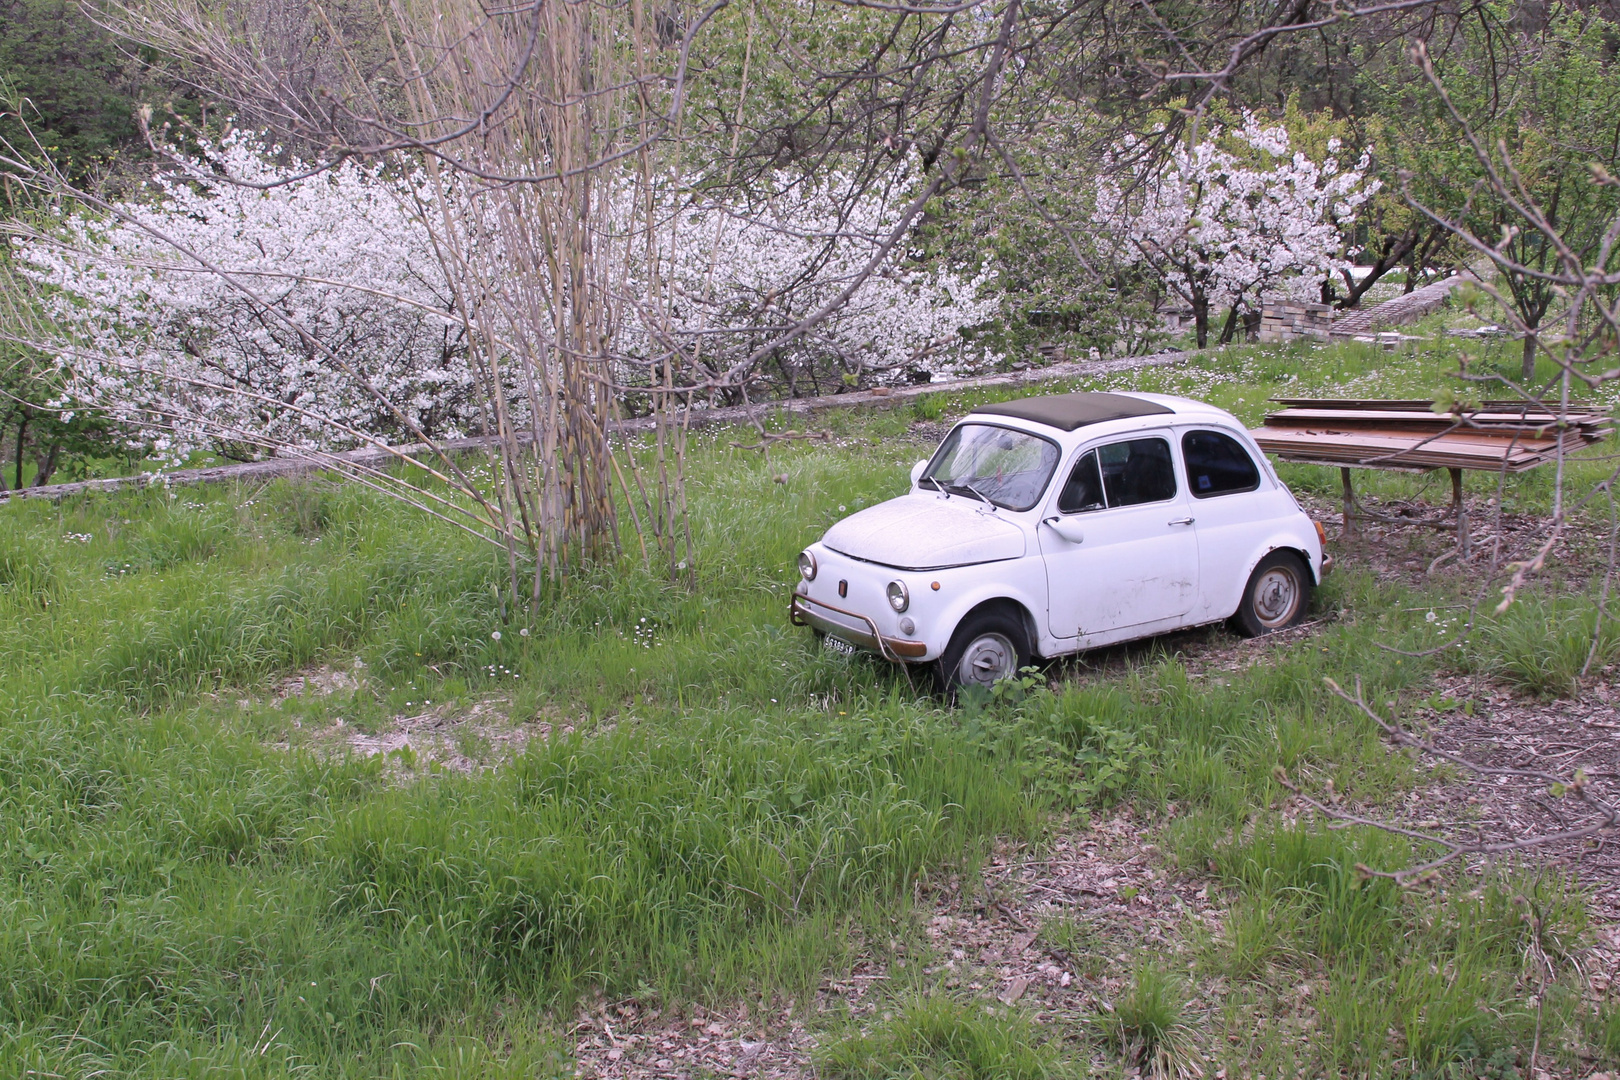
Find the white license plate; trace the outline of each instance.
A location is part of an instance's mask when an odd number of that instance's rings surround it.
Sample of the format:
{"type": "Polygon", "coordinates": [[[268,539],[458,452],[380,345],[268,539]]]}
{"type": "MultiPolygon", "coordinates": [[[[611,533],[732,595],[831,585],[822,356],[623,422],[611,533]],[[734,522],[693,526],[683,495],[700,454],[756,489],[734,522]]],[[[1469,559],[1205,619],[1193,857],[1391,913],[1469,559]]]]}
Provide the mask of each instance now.
{"type": "Polygon", "coordinates": [[[855,646],[845,640],[829,634],[824,639],[824,645],[827,650],[842,656],[853,656],[857,650],[855,646]]]}

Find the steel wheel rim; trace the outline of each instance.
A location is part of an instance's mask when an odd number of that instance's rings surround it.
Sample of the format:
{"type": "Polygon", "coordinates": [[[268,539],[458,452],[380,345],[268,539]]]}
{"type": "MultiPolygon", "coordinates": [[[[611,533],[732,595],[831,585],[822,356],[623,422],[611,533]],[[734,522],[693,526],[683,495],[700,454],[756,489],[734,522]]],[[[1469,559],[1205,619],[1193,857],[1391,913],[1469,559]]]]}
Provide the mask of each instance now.
{"type": "Polygon", "coordinates": [[[1255,586],[1252,605],[1255,616],[1262,626],[1268,629],[1277,629],[1291,621],[1297,613],[1301,595],[1300,583],[1297,575],[1292,569],[1282,566],[1275,566],[1268,569],[1261,575],[1255,586]]]}
{"type": "Polygon", "coordinates": [[[993,632],[979,635],[967,646],[958,665],[958,677],[961,683],[988,687],[1016,672],[1017,652],[1010,639],[1004,634],[993,632]]]}

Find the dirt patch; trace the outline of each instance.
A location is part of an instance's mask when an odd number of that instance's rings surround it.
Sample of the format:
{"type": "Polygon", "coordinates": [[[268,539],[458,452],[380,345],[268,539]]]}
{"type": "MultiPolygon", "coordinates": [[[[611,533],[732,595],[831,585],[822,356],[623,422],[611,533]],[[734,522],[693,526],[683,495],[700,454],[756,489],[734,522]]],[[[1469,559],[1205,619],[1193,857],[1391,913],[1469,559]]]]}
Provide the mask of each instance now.
{"type": "Polygon", "coordinates": [[[814,1077],[810,1060],[811,1038],[788,1007],[762,1022],[742,1009],[730,1014],[699,1009],[691,1013],[669,1014],[628,1001],[601,1004],[580,1014],[569,1034],[574,1037],[579,1075],[607,1080],[683,1079],[720,1076],[781,1080],[814,1077]]]}
{"type": "MultiPolygon", "coordinates": [[[[470,705],[450,704],[417,714],[394,716],[389,726],[377,732],[365,732],[344,724],[341,718],[324,736],[325,741],[340,740],[351,751],[361,756],[396,755],[403,765],[436,765],[467,773],[493,768],[521,753],[531,740],[550,738],[554,724],[543,720],[515,726],[509,718],[509,700],[498,696],[478,700],[470,705]]],[[[558,729],[565,734],[574,730],[570,724],[558,729]]]]}
{"type": "MultiPolygon", "coordinates": [[[[1357,495],[1358,506],[1383,520],[1356,519],[1348,536],[1344,531],[1341,502],[1295,493],[1304,511],[1326,529],[1329,539],[1328,549],[1342,565],[1366,569],[1385,581],[1420,585],[1447,582],[1472,584],[1504,582],[1511,573],[1507,564],[1533,558],[1548,534],[1548,521],[1541,516],[1500,510],[1494,497],[1466,497],[1471,550],[1466,562],[1460,558],[1456,539],[1455,514],[1448,497],[1438,504],[1420,500],[1390,500],[1357,495]]],[[[1606,560],[1608,533],[1606,524],[1583,516],[1568,521],[1564,534],[1550,552],[1540,579],[1583,585],[1602,573],[1606,560]]]]}
{"type": "MultiPolygon", "coordinates": [[[[298,734],[281,744],[285,746],[297,742],[326,753],[352,753],[363,757],[390,756],[390,767],[403,777],[424,768],[446,768],[465,773],[491,769],[521,753],[531,741],[574,732],[575,726],[559,717],[537,717],[525,722],[514,722],[509,697],[492,695],[470,702],[447,702],[415,712],[394,714],[380,725],[370,722],[360,724],[348,717],[336,716],[315,726],[296,719],[292,726],[298,734]]],[[[340,694],[369,694],[381,699],[369,680],[362,663],[346,669],[322,665],[286,678],[274,690],[277,702],[306,697],[324,698],[340,694]]]]}
{"type": "Polygon", "coordinates": [[[1138,951],[1145,948],[1164,961],[1186,951],[1189,920],[1218,933],[1221,915],[1204,882],[1168,870],[1157,848],[1144,840],[1145,824],[1124,811],[1085,830],[1062,830],[1038,852],[1005,849],[992,855],[975,890],[943,890],[926,927],[930,942],[944,959],[926,971],[944,976],[947,987],[963,986],[1008,1003],[1022,1001],[1040,1017],[1074,1019],[1106,1012],[1132,975],[1138,951]]]}
{"type": "MultiPolygon", "coordinates": [[[[1106,1012],[1131,978],[1136,952],[1145,946],[1166,959],[1185,952],[1189,919],[1218,932],[1221,916],[1207,889],[1197,880],[1167,872],[1157,849],[1144,841],[1144,824],[1126,812],[1086,828],[1063,826],[1038,850],[1008,844],[997,847],[976,879],[947,878],[917,892],[924,937],[922,952],[911,956],[905,943],[865,943],[854,965],[817,989],[814,1012],[872,1019],[889,1000],[887,991],[909,964],[920,964],[925,981],[1032,1009],[1038,1020],[1068,1024],[1106,1012]]],[[[745,1011],[669,1016],[632,1002],[599,1005],[579,1016],[574,1028],[580,1075],[607,1080],[704,1077],[812,1078],[814,1039],[790,1005],[763,1021],[745,1011]]],[[[1096,1067],[1109,1067],[1111,1059],[1099,1048],[1096,1067]]]]}
{"type": "MultiPolygon", "coordinates": [[[[1480,675],[1449,675],[1437,680],[1444,708],[1422,707],[1403,720],[1418,731],[1427,731],[1436,747],[1486,767],[1540,771],[1565,776],[1584,771],[1592,794],[1611,802],[1620,799],[1620,676],[1611,669],[1574,699],[1543,700],[1532,698],[1480,675]]],[[[1575,795],[1554,796],[1544,784],[1514,775],[1483,776],[1452,768],[1453,776],[1414,795],[1414,803],[1425,808],[1422,817],[1440,819],[1439,832],[1494,842],[1561,833],[1594,820],[1575,795]]],[[[1620,928],[1620,831],[1594,837],[1562,841],[1525,853],[1546,865],[1572,874],[1591,894],[1593,919],[1620,928]]],[[[1610,957],[1611,978],[1620,977],[1612,965],[1618,957],[1610,957]]]]}
{"type": "Polygon", "coordinates": [[[275,688],[275,696],[278,701],[301,696],[327,697],[337,693],[351,693],[361,689],[365,684],[364,668],[357,661],[354,668],[346,670],[324,665],[294,674],[282,680],[275,688]]]}
{"type": "MultiPolygon", "coordinates": [[[[1073,821],[1060,823],[1039,847],[1005,844],[993,851],[977,879],[949,878],[921,896],[926,952],[917,958],[871,949],[845,978],[829,981],[818,996],[819,1009],[847,1008],[857,1019],[872,1016],[886,999],[879,991],[901,974],[906,963],[922,963],[923,982],[1029,1010],[1034,1019],[1072,1037],[1111,1013],[1145,957],[1170,971],[1190,972],[1196,935],[1220,933],[1224,912],[1206,880],[1172,869],[1148,838],[1152,826],[1126,809],[1085,827],[1073,821]]],[[[1197,1026],[1213,1008],[1213,999],[1189,978],[1188,1020],[1197,1026]]],[[[1091,1073],[1112,1073],[1119,1065],[1117,1054],[1097,1041],[1091,1041],[1091,1073]]]]}

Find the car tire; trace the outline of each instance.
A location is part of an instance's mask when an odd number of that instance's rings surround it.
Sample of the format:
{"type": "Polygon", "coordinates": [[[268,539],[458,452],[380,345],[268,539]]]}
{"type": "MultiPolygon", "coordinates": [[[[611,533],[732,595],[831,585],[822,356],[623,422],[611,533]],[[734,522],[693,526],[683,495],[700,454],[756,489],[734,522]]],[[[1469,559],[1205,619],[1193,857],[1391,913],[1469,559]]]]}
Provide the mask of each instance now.
{"type": "Polygon", "coordinates": [[[1263,558],[1252,573],[1245,587],[1240,607],[1232,618],[1232,627],[1243,636],[1253,638],[1285,629],[1300,622],[1309,606],[1313,586],[1309,571],[1302,559],[1291,551],[1277,549],[1263,558]]]}
{"type": "Polygon", "coordinates": [[[1031,653],[1025,630],[1020,620],[1004,609],[993,608],[972,613],[960,623],[938,662],[937,677],[946,693],[953,695],[964,685],[977,685],[987,689],[1002,678],[1013,676],[1031,661],[1031,653]]]}

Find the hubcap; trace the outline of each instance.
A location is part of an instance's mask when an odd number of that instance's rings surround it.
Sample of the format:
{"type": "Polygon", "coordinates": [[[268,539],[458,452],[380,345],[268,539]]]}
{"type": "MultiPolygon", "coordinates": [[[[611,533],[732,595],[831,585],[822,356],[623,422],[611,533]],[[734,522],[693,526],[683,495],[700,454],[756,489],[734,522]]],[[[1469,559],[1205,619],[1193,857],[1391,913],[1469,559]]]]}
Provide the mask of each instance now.
{"type": "Polygon", "coordinates": [[[1268,569],[1262,576],[1256,586],[1254,594],[1254,613],[1263,626],[1269,629],[1276,629],[1288,623],[1296,613],[1300,595],[1299,583],[1295,574],[1287,568],[1278,566],[1268,569]]]}
{"type": "Polygon", "coordinates": [[[976,638],[968,645],[958,666],[959,681],[964,685],[971,684],[989,687],[1001,679],[1012,675],[1016,672],[1017,653],[1012,643],[1006,636],[999,633],[987,633],[976,638]]]}

